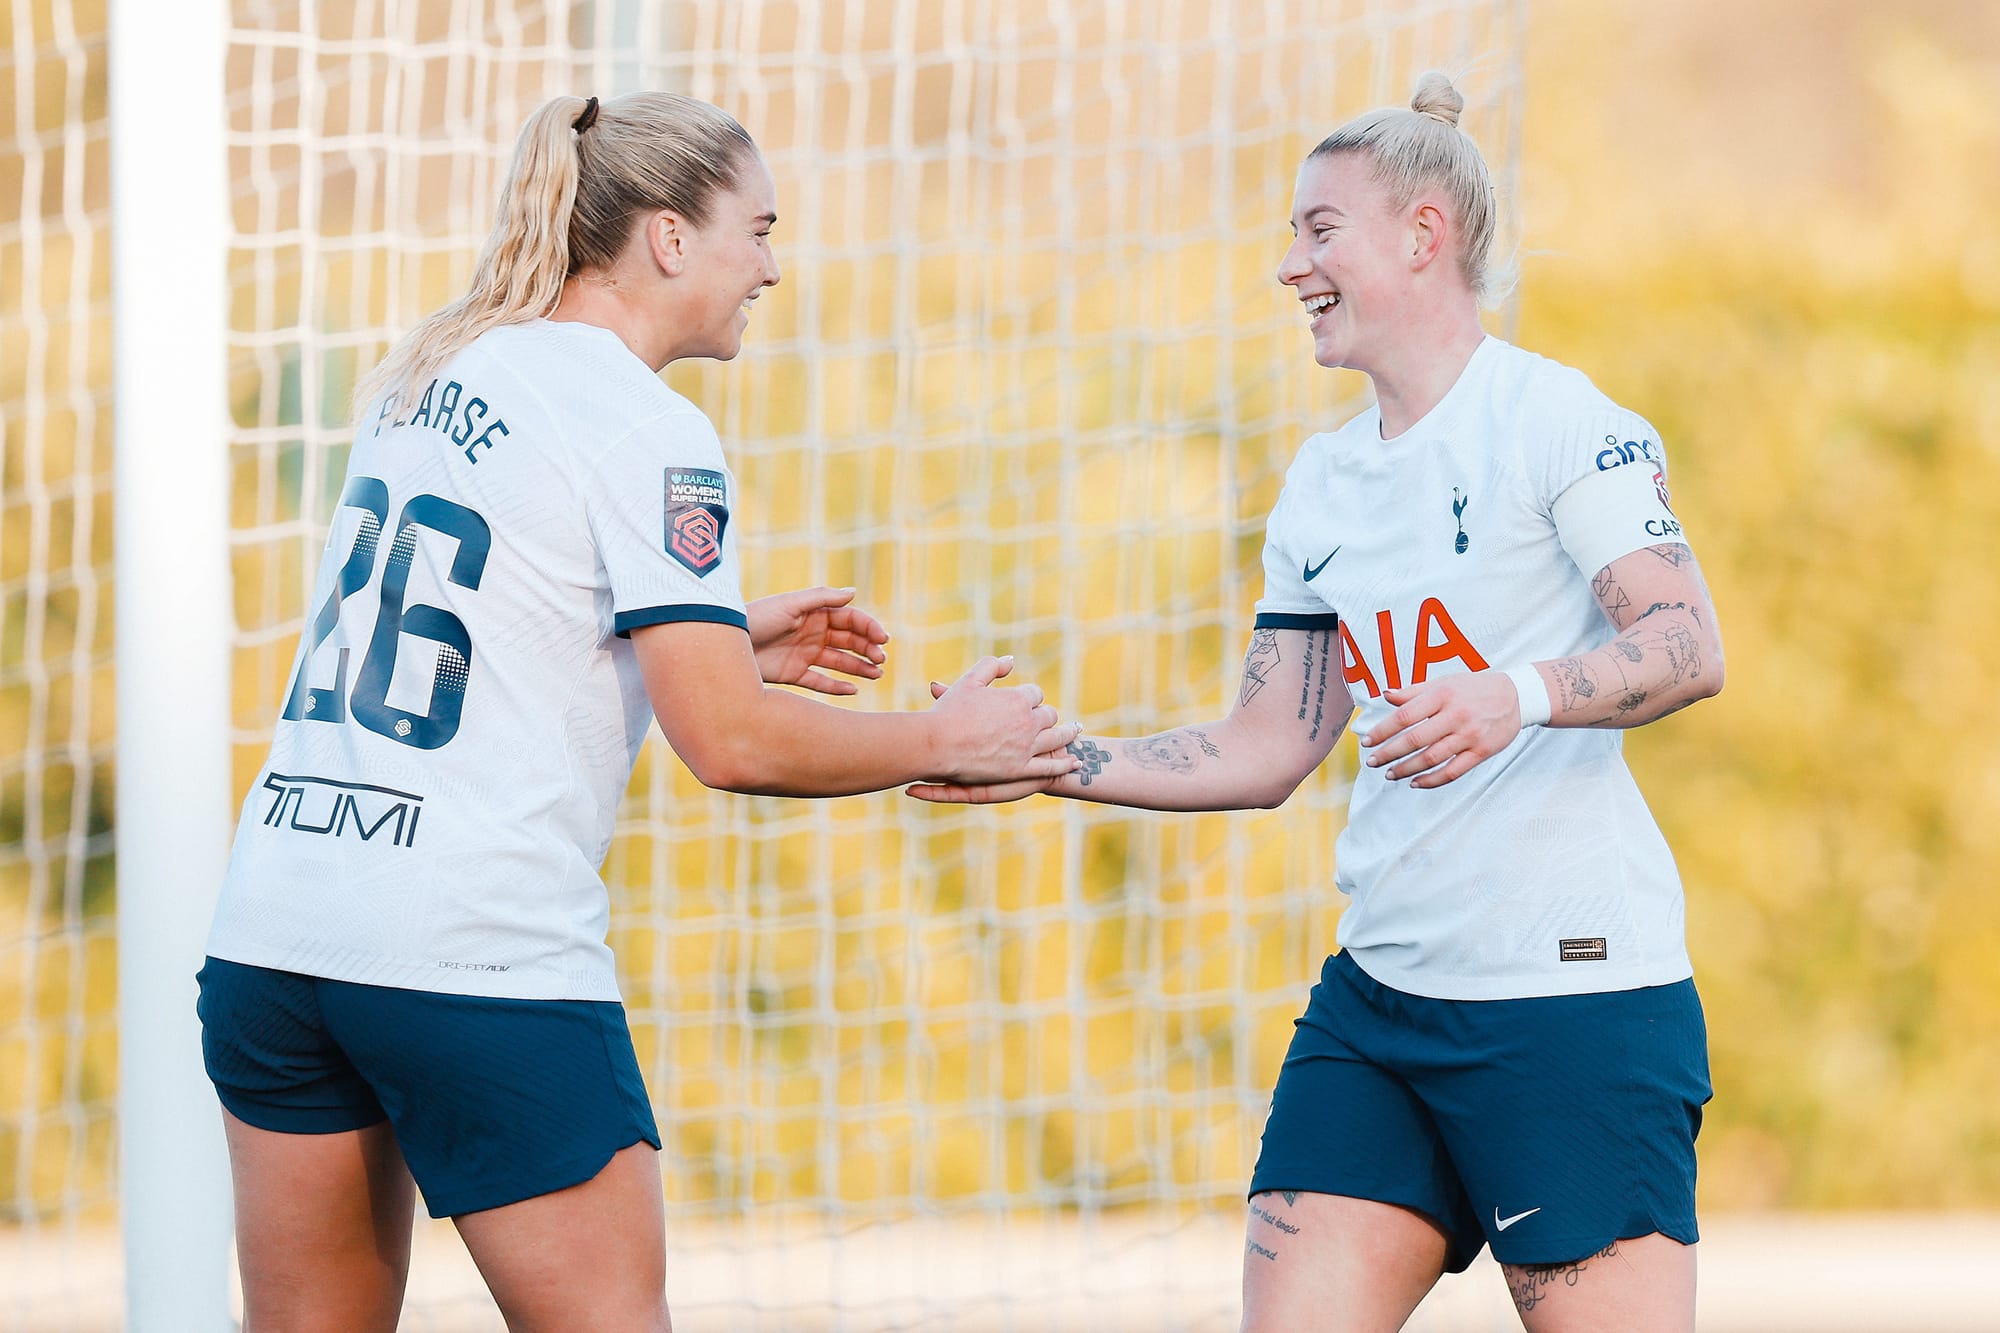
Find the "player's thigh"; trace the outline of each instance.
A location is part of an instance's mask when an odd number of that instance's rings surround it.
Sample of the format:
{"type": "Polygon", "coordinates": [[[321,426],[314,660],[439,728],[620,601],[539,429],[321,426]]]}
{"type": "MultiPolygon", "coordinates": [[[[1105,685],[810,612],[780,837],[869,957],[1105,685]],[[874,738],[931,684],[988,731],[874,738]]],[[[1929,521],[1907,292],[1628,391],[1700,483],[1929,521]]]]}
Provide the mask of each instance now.
{"type": "Polygon", "coordinates": [[[396,1328],[408,1273],[414,1188],[387,1121],[354,1131],[323,1134],[282,1133],[258,1128],[225,1111],[225,1131],[231,1163],[238,1253],[248,1333],[359,1333],[396,1328]]]}
{"type": "Polygon", "coordinates": [[[1447,1239],[1435,1222],[1417,1210],[1372,1200],[1310,1192],[1274,1191],[1252,1196],[1243,1268],[1243,1333],[1294,1333],[1307,1328],[1319,1333],[1389,1333],[1400,1328],[1445,1270],[1447,1239]]]}
{"type": "Polygon", "coordinates": [[[396,1140],[376,1097],[324,1025],[315,978],[212,959],[201,970],[199,1004],[205,1065],[223,1103],[247,1321],[256,1333],[286,1330],[394,1328],[407,1274],[413,1189],[396,1140]]]}
{"type": "Polygon", "coordinates": [[[586,1329],[596,1333],[667,1333],[670,1327],[665,1295],[663,1194],[657,1150],[642,1142],[618,1152],[596,1176],[582,1184],[496,1208],[457,1216],[453,1220],[513,1333],[561,1333],[586,1329]]]}
{"type": "Polygon", "coordinates": [[[1613,1242],[1594,1253],[1566,1264],[1502,1265],[1510,1292],[1527,1333],[1592,1333],[1613,1328],[1628,1333],[1690,1333],[1695,1328],[1696,1248],[1657,1234],[1613,1242]]]}
{"type": "Polygon", "coordinates": [[[1484,1240],[1433,1117],[1403,1077],[1366,1053],[1372,1035],[1393,1046],[1387,1017],[1376,1010],[1350,959],[1330,958],[1301,1015],[1280,1072],[1251,1185],[1252,1199],[1244,1255],[1245,1328],[1256,1329],[1398,1327],[1443,1272],[1463,1270],[1484,1240]]]}

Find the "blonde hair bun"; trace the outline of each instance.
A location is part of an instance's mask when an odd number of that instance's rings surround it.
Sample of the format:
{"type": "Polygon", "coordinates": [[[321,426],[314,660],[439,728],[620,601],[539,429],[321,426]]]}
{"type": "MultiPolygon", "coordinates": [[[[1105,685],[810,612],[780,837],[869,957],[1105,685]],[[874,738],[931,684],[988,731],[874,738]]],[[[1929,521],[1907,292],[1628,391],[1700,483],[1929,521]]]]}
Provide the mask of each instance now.
{"type": "Polygon", "coordinates": [[[1447,75],[1435,70],[1424,73],[1420,78],[1410,103],[1411,110],[1439,121],[1455,128],[1465,105],[1464,97],[1455,89],[1447,75]]]}

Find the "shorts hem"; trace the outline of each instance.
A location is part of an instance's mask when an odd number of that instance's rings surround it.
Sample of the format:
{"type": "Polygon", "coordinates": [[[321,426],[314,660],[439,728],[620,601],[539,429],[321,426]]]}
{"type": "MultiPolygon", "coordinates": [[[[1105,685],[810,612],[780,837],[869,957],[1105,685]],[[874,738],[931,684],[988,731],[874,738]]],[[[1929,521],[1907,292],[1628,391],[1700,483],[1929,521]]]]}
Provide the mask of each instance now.
{"type": "Polygon", "coordinates": [[[387,1114],[378,1108],[371,1110],[282,1107],[244,1099],[217,1087],[218,1100],[230,1115],[254,1128],[268,1132],[316,1136],[355,1131],[383,1123],[387,1114]]]}
{"type": "Polygon", "coordinates": [[[1532,1246],[1490,1241],[1495,1260],[1503,1265],[1522,1266],[1543,1266],[1568,1264],[1587,1259],[1618,1242],[1638,1239],[1657,1234],[1691,1247],[1699,1242],[1698,1230],[1693,1221],[1660,1223],[1648,1219],[1631,1222],[1621,1227],[1590,1233],[1575,1233],[1567,1237],[1539,1238],[1532,1246]]]}
{"type": "Polygon", "coordinates": [[[484,1187],[472,1186],[435,1194],[423,1190],[427,1214],[434,1219],[446,1219],[507,1206],[583,1184],[595,1179],[617,1153],[644,1141],[657,1151],[662,1147],[659,1137],[635,1124],[626,1135],[615,1138],[616,1147],[568,1159],[543,1171],[532,1179],[484,1187]]]}

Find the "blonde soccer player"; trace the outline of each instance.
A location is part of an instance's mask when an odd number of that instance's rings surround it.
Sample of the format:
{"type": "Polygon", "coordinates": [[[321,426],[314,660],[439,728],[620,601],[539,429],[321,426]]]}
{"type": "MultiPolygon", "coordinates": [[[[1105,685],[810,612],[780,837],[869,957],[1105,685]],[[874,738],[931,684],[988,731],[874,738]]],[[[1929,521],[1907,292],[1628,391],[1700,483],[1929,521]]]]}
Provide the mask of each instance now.
{"type": "Polygon", "coordinates": [[[1709,595],[1670,499],[1660,434],[1572,370],[1484,334],[1478,316],[1494,233],[1494,194],[1478,148],[1456,123],[1464,101],[1442,74],[1423,77],[1409,109],[1366,113],[1327,136],[1300,167],[1281,279],[1302,302],[1318,365],[1366,373],[1375,405],[1302,445],[1268,524],[1261,598],[1236,703],[1225,719],[1138,739],[1080,738],[1078,773],[1011,784],[916,786],[928,800],[1003,801],[1036,792],[1168,811],[1277,806],[1322,762],[1355,714],[1364,758],[1337,851],[1336,887],[1351,897],[1281,1070],[1251,1187],[1243,1285],[1245,1331],[1398,1329],[1439,1277],[1491,1246],[1530,1333],[1692,1329],[1695,1285],[1694,1143],[1709,1092],[1704,1021],[1684,944],[1682,892],[1673,860],[1621,756],[1622,734],[1717,692],[1724,662],[1709,595]]]}
{"type": "Polygon", "coordinates": [[[607,949],[608,894],[598,872],[641,741],[654,718],[696,776],[716,789],[829,797],[938,778],[972,782],[1053,776],[1076,765],[1063,746],[1075,736],[1032,687],[991,688],[1012,664],[983,658],[925,714],[853,713],[766,686],[780,682],[838,695],[881,673],[886,633],[841,590],[822,588],[746,602],[738,586],[738,488],[710,420],[656,375],[682,357],[735,357],[755,298],[780,280],[769,238],[778,216],[773,181],[749,134],[721,110],[688,97],[646,93],[611,100],[555,98],[527,122],[469,293],[420,324],[374,372],[271,755],[246,799],[200,982],[205,1059],[226,1115],[247,1326],[255,1332],[394,1329],[406,1278],[415,1180],[432,1215],[452,1217],[512,1330],[667,1330],[659,1142],[607,949]]]}

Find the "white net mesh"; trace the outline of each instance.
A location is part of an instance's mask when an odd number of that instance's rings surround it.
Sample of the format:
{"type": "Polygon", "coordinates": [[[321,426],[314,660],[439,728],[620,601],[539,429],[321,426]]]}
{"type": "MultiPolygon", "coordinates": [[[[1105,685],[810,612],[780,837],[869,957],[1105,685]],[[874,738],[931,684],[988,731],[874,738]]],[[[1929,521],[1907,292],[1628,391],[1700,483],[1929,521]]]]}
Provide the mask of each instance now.
{"type": "Polygon", "coordinates": [[[112,750],[108,151],[104,101],[106,42],[101,7],[17,3],[0,10],[0,356],[0,1192],[0,1326],[21,1327],[30,1307],[72,1309],[72,1296],[99,1275],[82,1257],[86,1233],[116,1216],[109,1162],[116,1055],[111,838],[112,750]]]}
{"type": "MultiPolygon", "coordinates": [[[[288,677],[316,558],[344,469],[350,387],[395,335],[462,288],[518,125],[546,96],[664,85],[717,101],[756,134],[778,181],[783,284],[760,301],[743,357],[670,376],[714,417],[740,479],[747,592],[850,582],[892,628],[891,673],[862,703],[913,708],[982,651],[1011,651],[1067,714],[1114,735],[1219,716],[1231,699],[1257,587],[1262,524],[1298,440],[1339,413],[1276,269],[1295,165],[1318,137],[1355,109],[1404,100],[1422,68],[1463,72],[1473,131],[1509,190],[1520,79],[1518,0],[685,1],[237,0],[229,42],[232,478],[238,792],[252,779],[288,677]]],[[[626,998],[664,1136],[677,1328],[722,1329],[1232,1326],[1240,1199],[1290,1022],[1332,937],[1331,849],[1344,797],[1335,764],[1279,812],[1168,818],[1051,802],[984,811],[933,810],[892,794],[828,804],[755,800],[706,792],[658,745],[643,757],[607,868],[626,998]]],[[[0,523],[0,903],[0,1156],[20,1224],[48,1229],[104,1215],[110,1058],[107,894],[107,616],[95,599],[108,562],[104,240],[102,38],[73,31],[86,4],[14,0],[10,157],[29,205],[0,231],[5,287],[6,492],[0,523]]],[[[406,1327],[499,1327],[444,1259],[422,1259],[406,1327]]]]}

